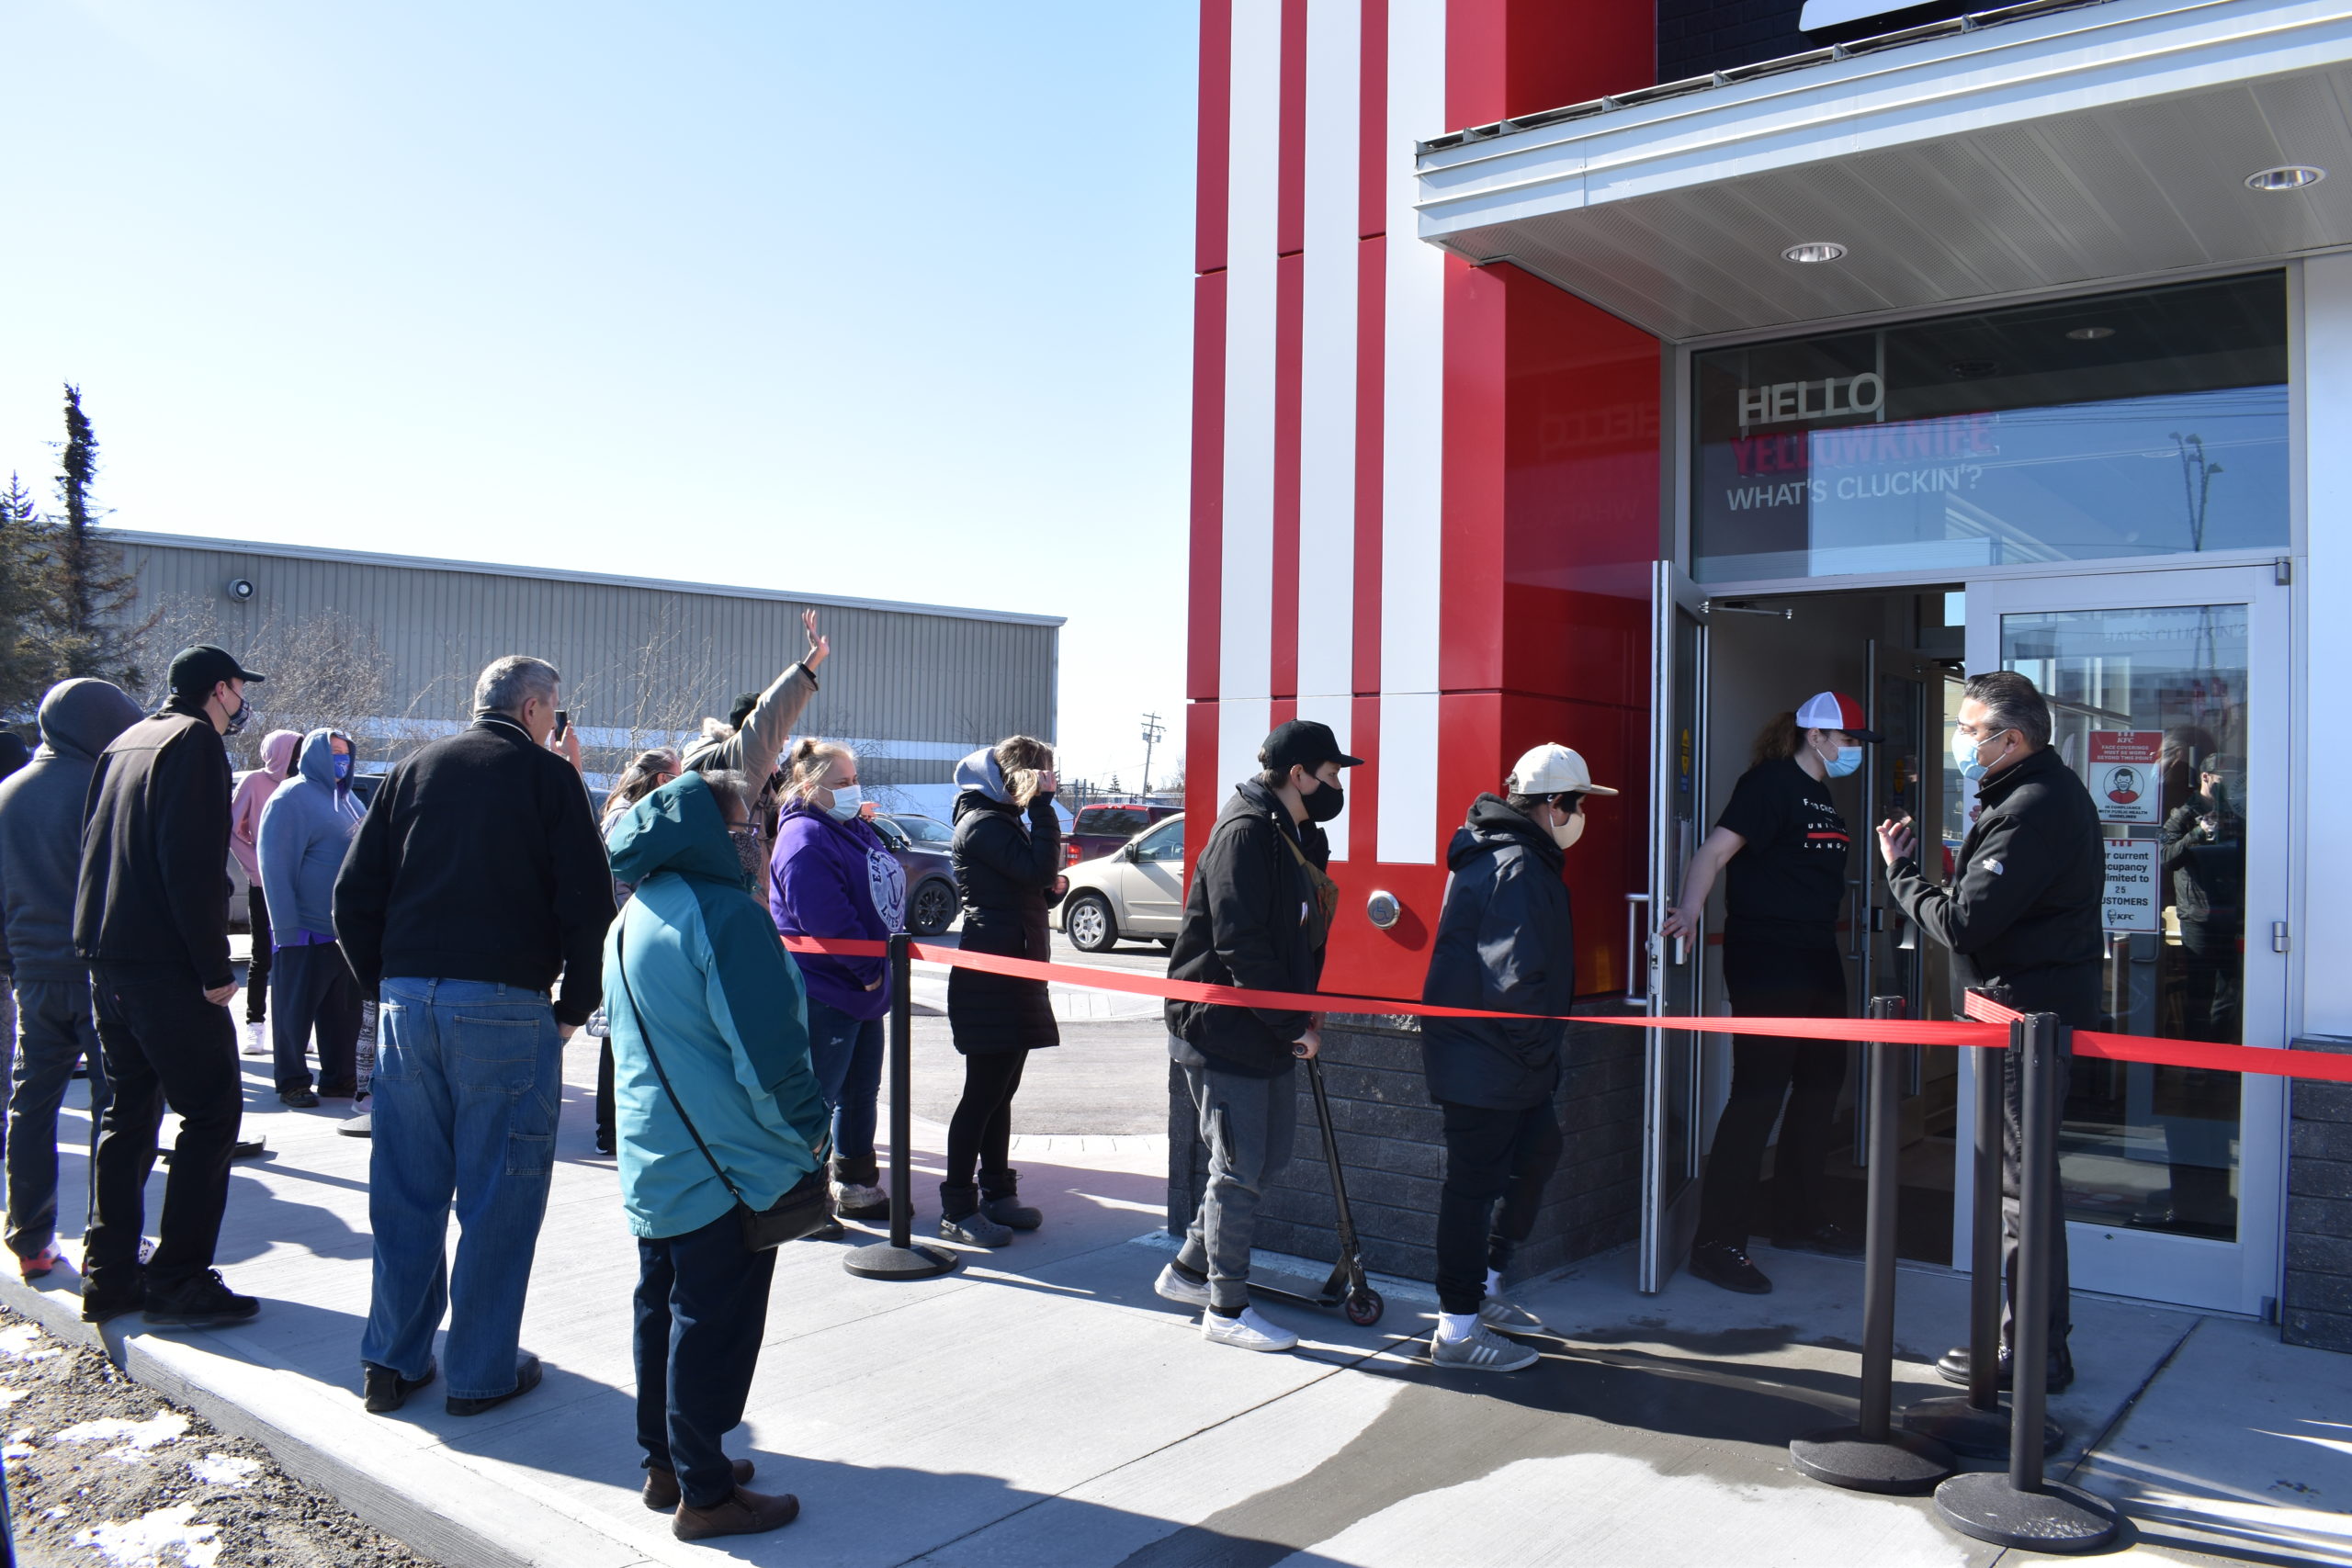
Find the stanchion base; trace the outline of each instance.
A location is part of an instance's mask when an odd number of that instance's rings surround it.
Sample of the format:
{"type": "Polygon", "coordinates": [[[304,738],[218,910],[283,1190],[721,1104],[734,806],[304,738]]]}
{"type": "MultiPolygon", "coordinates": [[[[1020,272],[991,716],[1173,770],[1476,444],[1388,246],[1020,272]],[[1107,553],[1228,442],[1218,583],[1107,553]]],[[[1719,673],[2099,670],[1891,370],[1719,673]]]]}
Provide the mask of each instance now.
{"type": "Polygon", "coordinates": [[[960,1255],[949,1249],[932,1247],[917,1244],[901,1248],[882,1241],[850,1248],[842,1255],[845,1271],[863,1278],[902,1280],[933,1278],[951,1273],[960,1266],[960,1255]]]}
{"type": "Polygon", "coordinates": [[[2110,1544],[2118,1532],[2118,1514],[2109,1503],[2079,1489],[2057,1483],[2046,1483],[2041,1492],[2016,1491],[2007,1472],[1988,1472],[1957,1475],[1936,1489],[1936,1506],[1948,1524],[1963,1534],[1996,1545],[2054,1553],[2091,1552],[2110,1544]]]}
{"type": "MultiPolygon", "coordinates": [[[[2006,1404],[1993,1411],[1981,1410],[1971,1404],[1965,1396],[1947,1396],[1917,1402],[1896,1413],[1896,1424],[1903,1429],[1944,1446],[1955,1454],[1970,1459],[2005,1461],[2010,1452],[2012,1416],[2006,1404]]],[[[2064,1428],[2053,1421],[2044,1421],[2044,1453],[2054,1453],[2061,1449],[2066,1437],[2064,1428]]]]}
{"type": "Polygon", "coordinates": [[[1789,1445],[1792,1461],[1799,1471],[1813,1479],[1847,1489],[1894,1495],[1915,1495],[1928,1492],[1960,1467],[1951,1454],[1937,1443],[1905,1431],[1891,1431],[1883,1438],[1867,1438],[1858,1426],[1820,1429],[1793,1438],[1789,1445]]]}

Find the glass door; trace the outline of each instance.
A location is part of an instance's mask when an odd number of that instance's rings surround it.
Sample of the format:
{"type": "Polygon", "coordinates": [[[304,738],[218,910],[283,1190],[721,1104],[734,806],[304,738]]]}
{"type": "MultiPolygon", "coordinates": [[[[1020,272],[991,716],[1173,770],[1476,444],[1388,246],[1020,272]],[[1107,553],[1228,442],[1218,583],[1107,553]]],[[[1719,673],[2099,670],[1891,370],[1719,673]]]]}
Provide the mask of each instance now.
{"type": "MultiPolygon", "coordinates": [[[[2052,701],[2054,750],[2082,776],[2100,811],[2107,859],[2105,1010],[2114,1032],[2273,1047],[2285,1044],[2286,960],[2272,926],[2288,913],[2288,591],[2265,566],[1972,584],[1967,592],[1968,669],[2022,671],[2052,701]]],[[[2074,1063],[2060,1145],[2075,1287],[2252,1314],[2276,1291],[2283,1091],[2278,1078],[2083,1059],[2074,1063]]]]}
{"type": "MultiPolygon", "coordinates": [[[[1698,843],[1706,799],[1704,773],[1708,632],[1702,592],[1669,562],[1654,564],[1652,761],[1653,796],[1647,908],[1646,991],[1649,1015],[1695,1017],[1702,1011],[1705,932],[1693,941],[1661,938],[1657,926],[1678,893],[1698,843]]],[[[1702,1142],[1699,1104],[1701,1033],[1646,1031],[1638,1289],[1661,1291],[1686,1253],[1696,1224],[1702,1142]]]]}

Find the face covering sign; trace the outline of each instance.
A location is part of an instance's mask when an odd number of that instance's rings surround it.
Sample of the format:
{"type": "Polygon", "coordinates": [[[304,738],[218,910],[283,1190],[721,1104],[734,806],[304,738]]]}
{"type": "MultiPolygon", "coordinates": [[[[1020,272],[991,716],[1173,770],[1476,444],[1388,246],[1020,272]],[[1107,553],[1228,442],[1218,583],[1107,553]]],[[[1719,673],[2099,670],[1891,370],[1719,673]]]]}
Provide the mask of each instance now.
{"type": "Polygon", "coordinates": [[[2154,730],[2092,730],[2087,737],[2087,783],[2101,821],[2122,824],[2154,824],[2160,821],[2159,768],[2164,735],[2154,730]]]}

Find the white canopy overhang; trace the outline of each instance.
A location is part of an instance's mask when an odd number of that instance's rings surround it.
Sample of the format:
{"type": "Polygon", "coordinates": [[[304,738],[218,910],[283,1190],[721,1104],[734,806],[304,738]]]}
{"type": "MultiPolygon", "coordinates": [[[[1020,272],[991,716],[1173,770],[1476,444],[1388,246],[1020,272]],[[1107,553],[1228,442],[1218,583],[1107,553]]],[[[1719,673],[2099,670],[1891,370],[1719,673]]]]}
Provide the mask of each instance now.
{"type": "Polygon", "coordinates": [[[2352,6],[2258,0],[2062,0],[1991,13],[1441,137],[1419,159],[1420,237],[1480,265],[1506,260],[1670,341],[2267,260],[2352,244],[2352,6]],[[2249,175],[2286,164],[2317,166],[2334,177],[2284,193],[2249,189],[2249,175]],[[1839,260],[1807,265],[1782,259],[1787,248],[1818,241],[1847,247],[1839,260]]]}

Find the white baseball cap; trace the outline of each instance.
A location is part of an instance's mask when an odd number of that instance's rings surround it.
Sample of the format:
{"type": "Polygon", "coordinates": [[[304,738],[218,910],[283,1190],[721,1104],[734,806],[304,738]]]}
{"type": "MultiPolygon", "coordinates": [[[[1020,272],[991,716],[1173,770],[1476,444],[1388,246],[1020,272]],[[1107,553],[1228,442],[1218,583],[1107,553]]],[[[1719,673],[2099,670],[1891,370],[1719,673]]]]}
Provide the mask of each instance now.
{"type": "Polygon", "coordinates": [[[1852,697],[1832,691],[1825,691],[1807,699],[1795,712],[1795,722],[1800,728],[1816,728],[1845,732],[1859,741],[1875,743],[1883,739],[1881,734],[1869,728],[1866,711],[1852,697]]]}
{"type": "Polygon", "coordinates": [[[1577,751],[1556,743],[1544,743],[1528,751],[1515,763],[1505,780],[1510,793],[1541,796],[1569,792],[1612,796],[1620,793],[1617,789],[1595,784],[1591,781],[1588,764],[1577,751]]]}

